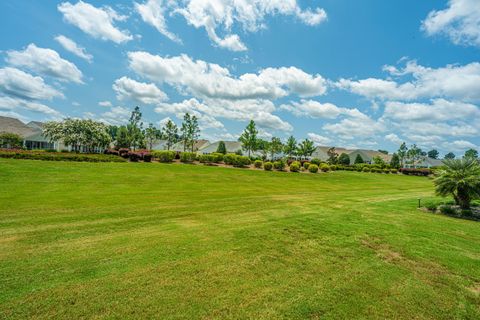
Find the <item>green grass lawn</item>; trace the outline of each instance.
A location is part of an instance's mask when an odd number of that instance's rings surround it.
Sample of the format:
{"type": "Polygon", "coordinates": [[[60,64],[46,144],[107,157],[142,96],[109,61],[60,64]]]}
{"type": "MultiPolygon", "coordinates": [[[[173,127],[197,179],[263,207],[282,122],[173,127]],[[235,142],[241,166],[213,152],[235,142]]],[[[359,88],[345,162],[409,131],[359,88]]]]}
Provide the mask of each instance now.
{"type": "Polygon", "coordinates": [[[312,175],[159,163],[76,163],[0,159],[0,318],[61,318],[68,319],[85,318],[238,319],[386,319],[480,319],[480,223],[425,213],[417,209],[417,198],[433,198],[433,181],[422,177],[345,172],[312,175]]]}

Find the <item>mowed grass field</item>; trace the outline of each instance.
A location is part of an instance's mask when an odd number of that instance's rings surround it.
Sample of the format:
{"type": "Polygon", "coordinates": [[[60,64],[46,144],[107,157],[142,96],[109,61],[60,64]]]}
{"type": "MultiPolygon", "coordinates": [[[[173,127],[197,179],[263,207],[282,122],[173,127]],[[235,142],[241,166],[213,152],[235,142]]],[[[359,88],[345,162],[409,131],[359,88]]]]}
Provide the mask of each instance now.
{"type": "Polygon", "coordinates": [[[76,163],[0,159],[0,319],[74,319],[78,318],[137,319],[141,318],[186,319],[480,319],[480,223],[426,213],[417,209],[417,198],[433,198],[433,182],[428,178],[348,172],[336,172],[318,175],[271,172],[190,165],[147,163],[76,163]]]}

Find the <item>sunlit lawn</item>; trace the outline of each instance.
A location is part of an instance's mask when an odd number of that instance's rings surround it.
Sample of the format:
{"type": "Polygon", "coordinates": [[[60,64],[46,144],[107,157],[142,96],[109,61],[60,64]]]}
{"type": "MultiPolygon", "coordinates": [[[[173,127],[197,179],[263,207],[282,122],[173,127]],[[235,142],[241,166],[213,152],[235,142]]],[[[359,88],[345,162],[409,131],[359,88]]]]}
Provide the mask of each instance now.
{"type": "Polygon", "coordinates": [[[427,178],[351,172],[337,172],[326,174],[299,174],[173,164],[143,163],[75,163],[0,159],[0,318],[55,318],[74,319],[78,318],[245,319],[340,319],[363,318],[429,319],[480,318],[480,223],[425,213],[417,209],[417,199],[433,197],[433,182],[427,178]]]}

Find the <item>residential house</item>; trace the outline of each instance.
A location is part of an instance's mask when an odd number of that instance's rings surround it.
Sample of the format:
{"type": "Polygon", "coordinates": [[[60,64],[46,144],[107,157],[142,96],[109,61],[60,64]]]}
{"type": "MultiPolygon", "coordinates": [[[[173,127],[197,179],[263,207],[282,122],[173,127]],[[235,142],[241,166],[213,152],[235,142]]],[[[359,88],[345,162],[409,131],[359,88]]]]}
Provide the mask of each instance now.
{"type": "MultiPolygon", "coordinates": [[[[227,154],[228,153],[235,153],[239,151],[239,150],[242,151],[242,146],[241,142],[237,141],[223,141],[225,144],[227,154]]],[[[209,154],[217,152],[218,148],[219,145],[221,141],[218,141],[204,146],[198,150],[198,153],[203,154],[209,154]]]]}
{"type": "Polygon", "coordinates": [[[16,134],[20,136],[24,139],[23,143],[25,148],[30,150],[35,149],[53,149],[60,150],[63,144],[56,142],[51,142],[43,135],[42,130],[43,124],[40,122],[35,122],[33,121],[26,124],[19,120],[14,118],[8,117],[4,117],[0,116],[0,133],[12,133],[16,134]]]}

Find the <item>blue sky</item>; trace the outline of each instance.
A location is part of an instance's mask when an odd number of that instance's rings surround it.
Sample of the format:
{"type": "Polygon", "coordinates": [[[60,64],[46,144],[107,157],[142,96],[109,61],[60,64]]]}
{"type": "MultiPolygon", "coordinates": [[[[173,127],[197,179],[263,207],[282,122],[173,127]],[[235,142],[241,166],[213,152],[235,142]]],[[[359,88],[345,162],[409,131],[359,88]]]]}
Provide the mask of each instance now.
{"type": "Polygon", "coordinates": [[[169,118],[180,124],[185,111],[199,116],[203,136],[211,140],[235,140],[251,118],[257,122],[262,136],[310,138],[320,145],[396,150],[400,142],[416,143],[426,150],[435,148],[444,153],[451,151],[461,155],[466,149],[479,147],[480,93],[480,2],[476,0],[405,0],[399,1],[365,0],[360,1],[340,0],[297,1],[293,0],[256,0],[242,1],[224,0],[50,1],[0,1],[0,28],[5,31],[0,41],[0,115],[17,117],[25,121],[60,119],[66,117],[92,118],[112,124],[124,124],[133,106],[140,105],[146,123],[160,125],[169,118]]]}

